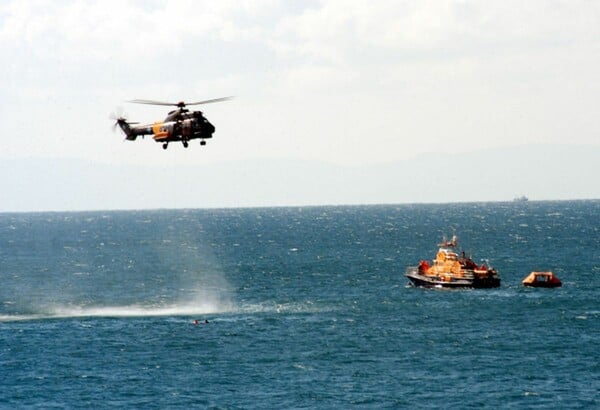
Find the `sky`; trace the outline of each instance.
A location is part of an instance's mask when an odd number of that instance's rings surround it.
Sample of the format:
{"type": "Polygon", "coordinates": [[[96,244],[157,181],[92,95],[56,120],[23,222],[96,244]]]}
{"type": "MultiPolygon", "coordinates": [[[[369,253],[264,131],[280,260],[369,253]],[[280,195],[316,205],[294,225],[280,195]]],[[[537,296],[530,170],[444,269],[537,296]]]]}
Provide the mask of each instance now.
{"type": "Polygon", "coordinates": [[[345,0],[292,2],[272,0],[200,1],[5,1],[0,1],[0,49],[4,53],[0,67],[0,122],[3,126],[0,161],[31,161],[37,159],[74,160],[117,167],[136,165],[169,167],[175,174],[179,166],[247,163],[251,161],[305,161],[347,167],[368,167],[426,156],[449,155],[537,145],[600,147],[600,24],[600,2],[590,1],[361,1],[345,0]],[[203,106],[203,112],[216,127],[215,138],[204,148],[195,143],[187,150],[175,145],[164,151],[152,140],[130,142],[111,130],[110,113],[122,109],[131,121],[152,122],[165,118],[165,107],[129,104],[127,100],[195,101],[234,95],[230,101],[203,106]]]}

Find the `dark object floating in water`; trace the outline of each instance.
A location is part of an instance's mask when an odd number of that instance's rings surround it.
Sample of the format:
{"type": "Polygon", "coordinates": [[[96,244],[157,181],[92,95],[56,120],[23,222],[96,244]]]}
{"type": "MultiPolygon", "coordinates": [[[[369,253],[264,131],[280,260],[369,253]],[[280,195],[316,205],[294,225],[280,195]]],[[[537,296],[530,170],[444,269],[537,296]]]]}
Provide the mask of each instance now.
{"type": "Polygon", "coordinates": [[[533,271],[522,282],[523,286],[549,288],[560,287],[562,284],[558,277],[555,276],[553,272],[537,272],[533,271]]]}
{"type": "Polygon", "coordinates": [[[451,241],[443,240],[441,244],[435,259],[431,266],[427,260],[422,260],[418,266],[408,267],[405,276],[410,280],[412,285],[420,287],[437,288],[494,288],[500,286],[500,279],[497,272],[494,268],[484,265],[477,265],[470,257],[466,257],[464,251],[460,255],[454,250],[458,247],[456,235],[451,241]]]}
{"type": "Polygon", "coordinates": [[[523,195],[524,196],[516,197],[512,200],[515,202],[525,202],[529,201],[528,197],[527,197],[523,195]]]}
{"type": "Polygon", "coordinates": [[[208,324],[209,322],[209,321],[205,319],[206,320],[202,320],[200,321],[196,319],[193,322],[194,325],[203,324],[208,324]]]}

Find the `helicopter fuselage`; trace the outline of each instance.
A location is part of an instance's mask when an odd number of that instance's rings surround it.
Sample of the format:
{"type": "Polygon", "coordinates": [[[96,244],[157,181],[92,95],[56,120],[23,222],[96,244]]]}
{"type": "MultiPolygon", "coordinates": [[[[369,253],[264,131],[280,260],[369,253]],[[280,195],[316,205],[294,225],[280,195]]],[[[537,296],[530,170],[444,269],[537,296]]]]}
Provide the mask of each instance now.
{"type": "Polygon", "coordinates": [[[203,140],[212,138],[215,128],[204,116],[200,111],[190,112],[184,109],[179,109],[170,112],[164,121],[141,125],[131,125],[124,121],[117,122],[126,135],[126,139],[132,141],[136,140],[138,136],[142,136],[151,135],[154,140],[163,144],[163,148],[167,149],[168,143],[175,141],[179,141],[183,143],[184,147],[188,147],[188,141],[195,139],[200,139],[203,146],[206,142],[203,140]]]}
{"type": "Polygon", "coordinates": [[[188,148],[188,141],[195,139],[200,139],[200,145],[206,145],[206,139],[211,139],[215,131],[215,127],[206,119],[201,111],[194,111],[190,112],[185,105],[199,105],[227,101],[233,97],[222,97],[220,98],[210,99],[186,104],[182,101],[175,103],[169,102],[139,99],[128,101],[132,103],[165,106],[175,106],[177,109],[170,111],[164,121],[151,124],[141,125],[134,125],[138,123],[128,122],[126,118],[121,115],[112,117],[117,120],[115,126],[119,126],[125,134],[127,140],[134,141],[139,136],[151,135],[154,140],[163,144],[163,148],[166,149],[169,143],[175,141],[181,141],[184,147],[188,148]]]}

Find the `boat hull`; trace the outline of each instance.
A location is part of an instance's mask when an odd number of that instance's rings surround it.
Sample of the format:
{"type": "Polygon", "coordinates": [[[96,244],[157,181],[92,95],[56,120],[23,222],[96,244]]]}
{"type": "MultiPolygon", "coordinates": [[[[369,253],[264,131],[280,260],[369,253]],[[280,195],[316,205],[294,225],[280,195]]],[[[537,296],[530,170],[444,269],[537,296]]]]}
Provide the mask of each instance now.
{"type": "Polygon", "coordinates": [[[454,278],[449,279],[431,275],[424,275],[419,272],[417,267],[412,267],[407,270],[405,275],[410,281],[413,286],[429,288],[495,288],[500,286],[500,279],[496,276],[491,275],[484,277],[454,278]]]}
{"type": "Polygon", "coordinates": [[[560,287],[563,285],[559,283],[558,284],[552,283],[541,283],[543,284],[537,283],[524,283],[523,285],[527,287],[540,288],[553,288],[560,287]]]}

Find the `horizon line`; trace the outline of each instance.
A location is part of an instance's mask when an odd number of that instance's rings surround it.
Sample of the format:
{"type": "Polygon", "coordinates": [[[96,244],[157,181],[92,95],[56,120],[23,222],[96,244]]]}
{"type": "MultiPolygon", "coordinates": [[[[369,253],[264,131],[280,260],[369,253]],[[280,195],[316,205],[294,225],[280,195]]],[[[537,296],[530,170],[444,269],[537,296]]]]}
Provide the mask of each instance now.
{"type": "Polygon", "coordinates": [[[567,202],[595,202],[600,201],[600,198],[575,198],[571,199],[528,199],[527,201],[503,200],[460,201],[442,202],[433,202],[379,203],[354,203],[336,204],[274,205],[222,206],[186,207],[127,208],[88,209],[58,210],[0,211],[0,215],[17,214],[39,214],[62,213],[88,213],[111,212],[146,212],[169,211],[200,210],[232,210],[273,209],[302,208],[335,208],[400,206],[424,206],[486,204],[512,204],[524,206],[530,203],[567,202]]]}

